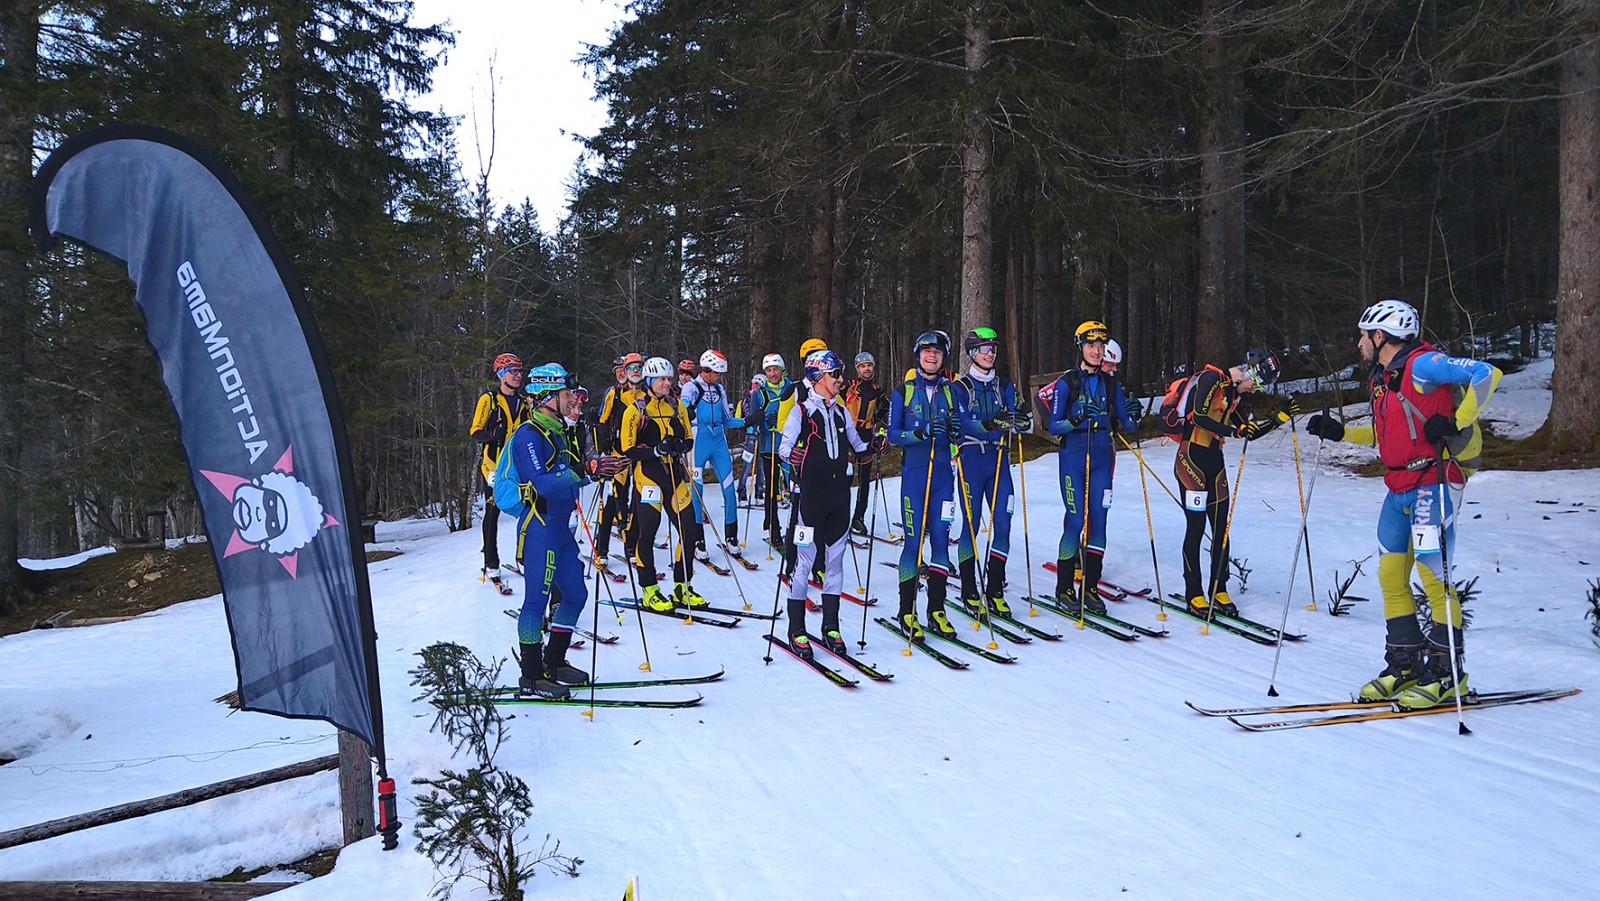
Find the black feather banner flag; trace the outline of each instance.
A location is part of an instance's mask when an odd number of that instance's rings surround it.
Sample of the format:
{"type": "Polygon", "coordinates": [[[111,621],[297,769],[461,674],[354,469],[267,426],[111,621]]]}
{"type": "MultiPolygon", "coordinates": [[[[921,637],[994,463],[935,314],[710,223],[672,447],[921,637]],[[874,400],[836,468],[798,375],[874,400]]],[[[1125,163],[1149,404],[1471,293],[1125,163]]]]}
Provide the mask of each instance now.
{"type": "Polygon", "coordinates": [[[62,237],[125,262],[173,406],[223,591],[243,709],[330,722],[368,741],[384,770],[383,736],[370,593],[344,422],[320,338],[287,256],[242,186],[213,154],[178,135],[156,128],[118,124],[87,132],[62,144],[39,169],[30,198],[31,229],[42,251],[62,237]]]}

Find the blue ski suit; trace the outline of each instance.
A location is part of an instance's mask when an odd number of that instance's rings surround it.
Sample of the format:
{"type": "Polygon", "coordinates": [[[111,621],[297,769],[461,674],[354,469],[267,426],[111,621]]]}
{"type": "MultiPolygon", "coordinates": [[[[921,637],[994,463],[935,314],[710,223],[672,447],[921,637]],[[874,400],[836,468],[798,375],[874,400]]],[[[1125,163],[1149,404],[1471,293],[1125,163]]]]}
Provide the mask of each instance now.
{"type": "Polygon", "coordinates": [[[949,527],[955,515],[951,446],[960,436],[962,417],[959,395],[952,382],[940,375],[929,378],[919,371],[891,395],[887,431],[888,441],[904,449],[901,483],[903,525],[906,537],[899,561],[899,578],[902,583],[916,580],[919,559],[928,563],[929,573],[947,579],[951,572],[948,550],[949,527]],[[922,541],[931,539],[930,556],[921,557],[922,541]]]}
{"type": "MultiPolygon", "coordinates": [[[[702,476],[706,464],[710,463],[721,487],[726,541],[736,541],[738,508],[735,477],[727,440],[727,429],[744,427],[743,421],[735,419],[725,385],[719,380],[717,384],[707,384],[701,376],[684,385],[681,399],[687,410],[694,432],[692,460],[694,481],[703,485],[702,476]]],[[[697,497],[701,521],[710,522],[703,489],[697,497]]]]}
{"type": "Polygon", "coordinates": [[[984,509],[993,517],[988,566],[999,560],[1002,568],[1009,552],[1013,488],[1008,440],[1012,434],[1002,429],[987,429],[986,424],[998,417],[1008,416],[1017,409],[1017,395],[1014,383],[996,376],[985,382],[968,373],[955,381],[959,394],[958,402],[963,409],[962,437],[959,446],[959,473],[962,478],[961,514],[966,525],[960,532],[957,559],[965,573],[966,563],[976,557],[975,540],[981,528],[984,509]]]}
{"type": "Polygon", "coordinates": [[[1058,560],[1069,560],[1079,554],[1087,516],[1088,526],[1085,555],[1103,556],[1105,549],[1107,513],[1111,505],[1115,458],[1113,429],[1119,428],[1131,434],[1137,427],[1129,415],[1129,405],[1118,381],[1113,376],[1079,367],[1065,371],[1055,384],[1048,431],[1061,439],[1058,455],[1061,495],[1066,508],[1062,535],[1058,548],[1058,560]]]}
{"type": "Polygon", "coordinates": [[[518,619],[519,640],[526,645],[542,641],[543,623],[553,586],[559,588],[561,600],[552,618],[551,632],[572,632],[586,601],[587,591],[575,536],[578,513],[577,503],[581,486],[587,483],[577,449],[569,446],[563,423],[541,411],[537,411],[512,434],[507,447],[526,508],[518,519],[517,559],[524,564],[525,599],[518,619]]]}

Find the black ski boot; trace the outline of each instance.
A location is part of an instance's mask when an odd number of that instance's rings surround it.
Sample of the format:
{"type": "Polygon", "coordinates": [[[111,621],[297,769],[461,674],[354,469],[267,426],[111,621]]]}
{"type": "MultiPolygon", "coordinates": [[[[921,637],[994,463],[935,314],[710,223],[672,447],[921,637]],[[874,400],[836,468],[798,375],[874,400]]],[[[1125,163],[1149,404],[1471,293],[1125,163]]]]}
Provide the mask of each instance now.
{"type": "Polygon", "coordinates": [[[544,649],[541,642],[519,644],[519,660],[521,671],[519,682],[519,696],[558,700],[567,698],[570,694],[566,687],[549,678],[544,671],[544,649]]]}
{"type": "Polygon", "coordinates": [[[572,633],[568,631],[551,631],[549,635],[544,654],[544,670],[554,682],[564,685],[586,685],[589,681],[589,674],[567,663],[565,656],[572,639],[572,633]]]}

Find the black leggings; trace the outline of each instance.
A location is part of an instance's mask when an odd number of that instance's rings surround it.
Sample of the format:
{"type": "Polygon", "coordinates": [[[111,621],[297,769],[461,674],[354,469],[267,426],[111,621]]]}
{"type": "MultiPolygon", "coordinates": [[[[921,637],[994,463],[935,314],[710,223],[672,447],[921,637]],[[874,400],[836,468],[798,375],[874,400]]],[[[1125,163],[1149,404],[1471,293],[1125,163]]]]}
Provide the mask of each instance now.
{"type": "Polygon", "coordinates": [[[1229,576],[1229,543],[1224,534],[1227,530],[1230,502],[1229,489],[1221,448],[1216,446],[1197,446],[1186,443],[1180,447],[1175,466],[1178,481],[1183,491],[1186,526],[1183,545],[1183,565],[1186,599],[1226,590],[1229,576]],[[1212,585],[1203,585],[1199,564],[1201,541],[1208,525],[1212,533],[1211,562],[1212,585]]]}

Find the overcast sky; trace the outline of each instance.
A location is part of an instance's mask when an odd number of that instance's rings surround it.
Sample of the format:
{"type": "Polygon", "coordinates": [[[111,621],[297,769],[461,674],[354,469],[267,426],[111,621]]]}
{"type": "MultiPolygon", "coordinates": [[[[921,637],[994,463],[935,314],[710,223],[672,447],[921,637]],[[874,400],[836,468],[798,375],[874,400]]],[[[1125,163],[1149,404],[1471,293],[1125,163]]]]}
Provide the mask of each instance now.
{"type": "Polygon", "coordinates": [[[567,206],[567,184],[581,151],[576,137],[595,134],[604,122],[604,106],[593,99],[593,88],[581,66],[575,62],[587,43],[606,44],[610,28],[625,16],[622,0],[414,0],[413,23],[423,26],[449,20],[458,42],[434,74],[434,90],[415,105],[464,117],[457,135],[465,178],[476,181],[481,154],[489,154],[489,102],[491,61],[495,86],[494,143],[489,185],[497,207],[531,198],[545,231],[553,231],[567,206]],[[474,138],[474,118],[479,124],[474,138]]]}

